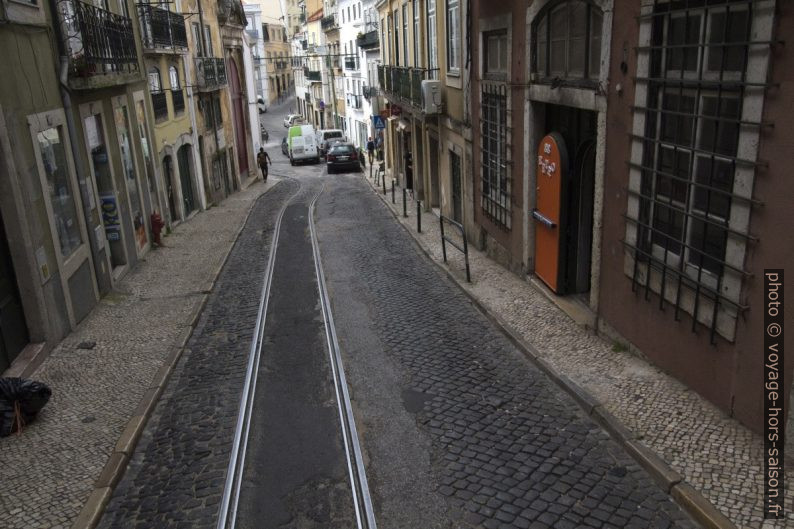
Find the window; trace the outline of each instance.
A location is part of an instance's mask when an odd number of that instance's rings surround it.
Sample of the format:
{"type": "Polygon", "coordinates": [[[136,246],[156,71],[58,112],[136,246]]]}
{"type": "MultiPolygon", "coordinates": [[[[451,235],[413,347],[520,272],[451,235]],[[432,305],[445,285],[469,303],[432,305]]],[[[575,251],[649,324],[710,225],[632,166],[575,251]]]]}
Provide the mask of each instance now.
{"type": "Polygon", "coordinates": [[[694,6],[658,2],[646,16],[649,38],[639,49],[648,56],[647,71],[638,71],[638,91],[635,103],[635,130],[644,130],[644,135],[635,135],[630,186],[630,212],[626,239],[633,249],[632,284],[649,284],[652,273],[662,281],[652,288],[677,307],[694,315],[693,321],[710,325],[712,344],[717,332],[730,339],[736,327],[723,324],[727,314],[734,323],[739,300],[750,210],[750,194],[756,164],[754,157],[760,124],[763,90],[745,90],[745,86],[765,86],[765,67],[770,52],[763,33],[771,33],[772,9],[764,1],[750,4],[728,0],[694,6]],[[753,21],[754,16],[769,23],[753,21]]]}
{"type": "Polygon", "coordinates": [[[209,25],[205,25],[204,30],[204,56],[209,57],[213,55],[213,51],[211,34],[211,30],[209,25]]]}
{"type": "Polygon", "coordinates": [[[452,73],[459,73],[460,67],[461,44],[459,0],[447,0],[447,16],[446,20],[447,40],[447,70],[452,73]]]}
{"type": "Polygon", "coordinates": [[[180,84],[178,72],[176,66],[169,66],[169,77],[170,85],[171,89],[176,89],[180,88],[180,84]]]}
{"type": "Polygon", "coordinates": [[[160,74],[159,69],[155,67],[150,68],[148,75],[149,87],[151,93],[159,92],[162,90],[160,74]]]}
{"type": "Polygon", "coordinates": [[[504,77],[508,72],[508,52],[509,44],[506,31],[498,31],[483,33],[483,72],[489,77],[504,77]]]}
{"type": "Polygon", "coordinates": [[[511,182],[507,156],[508,123],[507,118],[507,89],[505,83],[501,82],[497,83],[483,80],[481,96],[482,101],[481,140],[482,163],[481,178],[481,204],[483,212],[495,223],[506,229],[511,229],[511,182]]]}
{"type": "Polygon", "coordinates": [[[532,70],[541,79],[576,80],[597,80],[600,74],[601,38],[603,15],[599,8],[583,0],[566,0],[551,5],[540,13],[533,25],[534,56],[532,70]]]}
{"type": "Polygon", "coordinates": [[[192,23],[194,47],[197,51],[196,55],[201,58],[203,55],[201,44],[201,36],[200,27],[199,23],[192,23]]]}
{"type": "Polygon", "coordinates": [[[393,18],[394,26],[394,65],[399,66],[400,63],[399,58],[400,54],[399,53],[400,49],[399,42],[399,20],[398,11],[395,9],[393,18]]]}
{"type": "Polygon", "coordinates": [[[52,219],[58,242],[61,257],[65,260],[73,254],[83,243],[73,176],[68,159],[68,151],[64,139],[64,130],[62,126],[57,126],[35,133],[37,148],[44,175],[43,183],[47,183],[44,193],[48,197],[52,212],[52,219]]]}
{"type": "Polygon", "coordinates": [[[403,32],[402,36],[403,40],[403,55],[406,66],[408,66],[408,56],[409,58],[408,49],[408,4],[403,4],[402,9],[403,32]]]}
{"type": "Polygon", "coordinates": [[[436,10],[435,1],[432,0],[428,0],[427,9],[427,65],[431,72],[429,72],[429,78],[433,79],[437,78],[438,62],[437,47],[438,49],[437,37],[436,10]]]}
{"type": "Polygon", "coordinates": [[[419,67],[421,54],[420,53],[421,42],[419,38],[420,34],[420,13],[419,0],[413,0],[413,7],[412,5],[414,19],[413,30],[413,63],[415,67],[419,67]]]}

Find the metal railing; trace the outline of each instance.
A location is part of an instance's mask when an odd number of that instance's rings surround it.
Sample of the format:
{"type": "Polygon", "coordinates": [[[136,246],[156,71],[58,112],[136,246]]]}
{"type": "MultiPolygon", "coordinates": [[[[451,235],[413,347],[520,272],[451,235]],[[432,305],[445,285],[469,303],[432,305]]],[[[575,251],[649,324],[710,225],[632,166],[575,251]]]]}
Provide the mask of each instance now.
{"type": "Polygon", "coordinates": [[[464,257],[467,282],[471,283],[469,262],[468,255],[468,246],[464,228],[463,225],[442,215],[439,216],[440,225],[442,248],[443,259],[445,263],[447,262],[446,243],[448,243],[463,253],[464,257]],[[456,241],[445,234],[445,223],[454,228],[459,232],[462,238],[462,246],[456,241]]]}
{"type": "Polygon", "coordinates": [[[304,72],[305,76],[308,81],[321,81],[321,72],[318,70],[309,70],[308,68],[304,68],[304,72]]]}
{"type": "Polygon", "coordinates": [[[180,50],[186,50],[188,45],[186,27],[183,15],[147,4],[137,6],[140,20],[142,45],[146,49],[155,50],[159,49],[180,50]]]}
{"type": "Polygon", "coordinates": [[[321,19],[321,28],[326,31],[339,27],[336,21],[336,17],[335,13],[330,15],[326,16],[321,19]]]}
{"type": "Polygon", "coordinates": [[[151,92],[152,103],[154,115],[156,120],[160,120],[167,119],[168,115],[167,100],[167,93],[164,91],[157,92],[151,92]]]}
{"type": "Polygon", "coordinates": [[[196,59],[197,83],[199,90],[206,91],[216,90],[225,86],[227,82],[225,63],[222,58],[210,57],[200,57],[196,59]]]}
{"type": "Polygon", "coordinates": [[[115,73],[137,72],[139,67],[132,22],[130,18],[123,16],[78,0],[61,0],[59,4],[61,17],[64,28],[64,38],[69,57],[71,75],[81,77],[115,73]]]}
{"type": "Polygon", "coordinates": [[[358,61],[356,57],[345,57],[344,66],[345,70],[357,70],[358,68],[358,61]]]}
{"type": "Polygon", "coordinates": [[[378,77],[381,87],[385,93],[395,99],[399,99],[409,103],[417,107],[421,106],[422,100],[421,85],[423,80],[433,79],[437,70],[433,69],[397,67],[387,66],[378,66],[378,77]]]}
{"type": "Polygon", "coordinates": [[[366,49],[379,47],[379,38],[377,30],[373,30],[358,36],[356,40],[357,46],[366,49]]]}
{"type": "Polygon", "coordinates": [[[171,89],[172,97],[172,101],[174,112],[175,114],[184,111],[185,107],[184,92],[182,88],[177,89],[171,89]]]}

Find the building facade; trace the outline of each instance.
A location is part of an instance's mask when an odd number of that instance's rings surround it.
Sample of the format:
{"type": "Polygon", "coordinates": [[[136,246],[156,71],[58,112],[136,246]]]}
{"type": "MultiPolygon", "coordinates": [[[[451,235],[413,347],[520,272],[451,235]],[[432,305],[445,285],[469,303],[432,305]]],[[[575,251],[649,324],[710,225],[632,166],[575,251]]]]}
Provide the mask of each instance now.
{"type": "Polygon", "coordinates": [[[96,304],[151,248],[150,214],[160,208],[158,176],[152,162],[152,108],[146,85],[138,19],[133,2],[119,2],[106,9],[76,0],[55,0],[51,2],[5,3],[0,8],[0,38],[4,50],[17,50],[6,54],[6,67],[21,74],[0,78],[0,208],[0,371],[8,367],[25,347],[47,351],[80,322],[96,304]],[[96,37],[111,28],[119,37],[112,42],[96,37]]]}
{"type": "Polygon", "coordinates": [[[381,66],[377,67],[378,84],[385,101],[381,114],[387,122],[384,137],[386,171],[394,178],[413,191],[426,210],[432,210],[473,230],[471,158],[472,127],[466,95],[469,88],[470,47],[465,46],[468,11],[466,1],[450,0],[382,0],[375,4],[379,19],[381,66]],[[423,106],[422,87],[425,81],[433,82],[435,93],[432,106],[423,106]]]}
{"type": "Polygon", "coordinates": [[[154,115],[154,151],[150,154],[152,170],[161,174],[160,182],[163,187],[157,195],[165,197],[163,203],[158,205],[166,224],[170,226],[186,218],[195,212],[206,209],[207,204],[204,183],[204,175],[198,148],[198,132],[196,128],[196,101],[192,81],[193,64],[188,59],[188,36],[184,16],[180,13],[181,1],[174,4],[138,4],[137,8],[141,27],[141,38],[147,79],[154,115]]]}

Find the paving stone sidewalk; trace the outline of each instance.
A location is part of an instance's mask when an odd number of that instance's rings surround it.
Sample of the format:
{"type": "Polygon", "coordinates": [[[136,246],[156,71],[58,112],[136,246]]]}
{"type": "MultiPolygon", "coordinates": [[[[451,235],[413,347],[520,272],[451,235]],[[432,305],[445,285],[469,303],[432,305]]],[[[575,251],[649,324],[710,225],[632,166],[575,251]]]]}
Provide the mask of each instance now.
{"type": "Polygon", "coordinates": [[[80,512],[117,441],[159,368],[190,331],[193,317],[211,287],[216,273],[228,254],[255,200],[279,181],[271,177],[267,184],[257,181],[246,189],[232,195],[220,204],[196,215],[178,226],[164,239],[165,247],[151,250],[139,265],[117,284],[113,292],[103,298],[77,329],[58,345],[31,377],[49,384],[53,390],[52,399],[35,422],[25,428],[23,434],[0,439],[0,467],[2,474],[0,493],[0,527],[5,529],[68,528],[80,512]],[[78,346],[85,342],[96,342],[89,350],[78,346]]]}
{"type": "MultiPolygon", "coordinates": [[[[794,487],[788,486],[786,497],[788,519],[775,522],[763,520],[763,442],[761,438],[673,378],[647,362],[586,329],[575,322],[537,288],[513,274],[470,245],[469,252],[472,283],[466,283],[463,253],[447,246],[448,270],[458,283],[527,343],[558,373],[567,376],[591,394],[610,412],[738,527],[743,529],[794,527],[794,487]]],[[[396,204],[391,203],[391,178],[387,176],[386,204],[430,256],[438,262],[442,261],[439,219],[434,213],[422,213],[422,234],[416,231],[416,202],[408,197],[408,218],[403,218],[402,189],[396,188],[396,204]]],[[[381,185],[376,187],[367,167],[364,176],[375,192],[382,195],[381,185]]]]}

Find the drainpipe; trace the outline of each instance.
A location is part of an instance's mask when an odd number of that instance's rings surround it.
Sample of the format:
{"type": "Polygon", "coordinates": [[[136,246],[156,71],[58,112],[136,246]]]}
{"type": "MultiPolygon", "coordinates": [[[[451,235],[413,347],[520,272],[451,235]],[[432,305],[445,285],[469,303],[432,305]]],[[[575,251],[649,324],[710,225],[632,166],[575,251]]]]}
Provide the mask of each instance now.
{"type": "Polygon", "coordinates": [[[77,145],[78,136],[72,109],[71,95],[68,86],[69,59],[64,45],[60,14],[57,4],[57,0],[49,0],[49,4],[55,20],[53,25],[54,35],[59,56],[58,73],[60,94],[62,99],[66,121],[67,131],[69,135],[72,155],[78,175],[78,180],[83,207],[83,212],[88,233],[88,239],[94,264],[94,271],[98,284],[98,289],[101,295],[111,290],[110,270],[107,270],[99,256],[99,243],[94,236],[96,232],[89,205],[91,201],[91,191],[85,175],[90,174],[90,170],[86,167],[77,145]]]}

